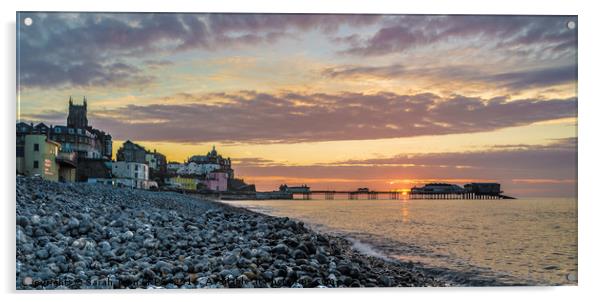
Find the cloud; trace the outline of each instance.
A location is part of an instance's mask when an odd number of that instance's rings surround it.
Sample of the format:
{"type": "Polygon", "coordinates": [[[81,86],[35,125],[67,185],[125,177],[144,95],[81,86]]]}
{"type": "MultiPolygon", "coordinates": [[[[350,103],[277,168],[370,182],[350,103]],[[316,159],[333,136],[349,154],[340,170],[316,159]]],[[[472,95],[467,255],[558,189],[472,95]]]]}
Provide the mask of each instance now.
{"type": "Polygon", "coordinates": [[[576,50],[577,32],[567,28],[566,23],[570,20],[576,22],[576,17],[564,16],[498,16],[475,15],[471,16],[400,16],[390,21],[370,36],[360,39],[352,35],[338,38],[332,41],[347,42],[349,47],[343,50],[342,53],[360,56],[374,56],[404,52],[422,46],[445,42],[460,44],[465,43],[475,47],[483,47],[487,45],[493,49],[500,48],[510,48],[536,46],[556,51],[576,50]]]}
{"type": "Polygon", "coordinates": [[[208,21],[212,30],[218,33],[224,33],[244,30],[253,31],[264,31],[288,29],[311,30],[319,30],[325,32],[336,32],[342,25],[355,26],[364,26],[374,24],[382,19],[383,15],[357,14],[209,14],[208,21]]]}
{"type": "Polygon", "coordinates": [[[456,171],[454,175],[458,177],[485,177],[494,171],[499,178],[530,179],[549,179],[553,177],[557,179],[576,179],[577,159],[577,138],[576,137],[554,140],[545,145],[528,145],[494,146],[487,150],[482,150],[471,152],[430,153],[424,154],[401,154],[388,158],[376,158],[361,160],[350,160],[333,163],[333,165],[384,167],[388,166],[414,168],[425,168],[432,169],[433,167],[448,168],[456,171]]]}
{"type": "Polygon", "coordinates": [[[524,71],[513,72],[494,74],[486,77],[485,80],[494,83],[499,83],[503,86],[515,90],[520,90],[535,87],[545,87],[572,82],[576,82],[577,78],[577,66],[572,66],[562,66],[524,71]]]}
{"type": "Polygon", "coordinates": [[[143,85],[153,80],[153,76],[145,75],[142,67],[156,67],[159,60],[153,59],[142,60],[150,56],[170,54],[193,49],[216,51],[227,48],[264,43],[271,43],[286,37],[293,37],[296,31],[318,30],[328,32],[336,30],[342,25],[361,26],[375,22],[381,17],[372,15],[323,15],[249,14],[208,14],[148,13],[22,13],[19,18],[31,17],[35,20],[33,25],[28,27],[23,26],[19,27],[18,44],[18,65],[20,84],[24,87],[86,86],[129,85],[143,85]],[[117,68],[126,60],[132,60],[123,68],[117,68]]]}
{"type": "MultiPolygon", "coordinates": [[[[241,91],[237,93],[221,93],[200,95],[172,96],[176,99],[183,98],[184,102],[176,104],[130,105],[118,108],[88,112],[91,123],[96,127],[109,131],[117,139],[132,139],[149,141],[196,142],[210,141],[264,143],[376,139],[491,131],[503,128],[530,124],[536,122],[576,116],[577,98],[559,99],[534,99],[508,100],[503,97],[487,99],[457,95],[446,97],[430,94],[403,95],[387,92],[368,94],[345,92],[336,94],[283,92],[274,94],[251,91],[241,91]]],[[[39,116],[31,115],[25,118],[36,120],[39,116]]]]}
{"type": "Polygon", "coordinates": [[[418,68],[407,67],[400,64],[391,64],[393,65],[378,66],[344,65],[325,68],[320,72],[324,77],[331,78],[342,78],[362,80],[368,77],[374,77],[386,79],[419,78],[423,78],[441,81],[460,81],[468,83],[484,83],[517,91],[537,87],[548,87],[561,84],[576,82],[577,78],[577,65],[572,65],[556,66],[499,73],[487,72],[476,67],[462,66],[430,67],[418,68]]]}
{"type": "Polygon", "coordinates": [[[163,67],[170,66],[174,64],[172,61],[168,60],[145,60],[144,63],[146,67],[153,69],[157,69],[163,67]]]}
{"type": "Polygon", "coordinates": [[[137,86],[150,83],[155,80],[155,76],[146,74],[139,68],[135,66],[121,62],[99,64],[93,61],[75,62],[63,65],[49,62],[42,59],[32,58],[24,61],[20,66],[19,78],[20,82],[27,86],[50,87],[60,87],[69,84],[73,86],[85,87],[90,86],[104,87],[108,86],[119,87],[137,86]]]}
{"type": "Polygon", "coordinates": [[[265,167],[267,166],[282,165],[277,163],[272,160],[262,158],[254,157],[248,157],[246,158],[242,157],[238,157],[240,158],[232,159],[232,163],[233,165],[249,167],[265,167]]]}

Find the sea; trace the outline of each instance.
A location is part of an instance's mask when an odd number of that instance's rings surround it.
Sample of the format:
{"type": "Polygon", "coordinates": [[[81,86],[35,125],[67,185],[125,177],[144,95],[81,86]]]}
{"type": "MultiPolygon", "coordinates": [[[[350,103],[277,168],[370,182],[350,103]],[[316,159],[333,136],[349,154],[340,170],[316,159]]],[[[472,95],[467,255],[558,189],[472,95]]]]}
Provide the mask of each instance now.
{"type": "Polygon", "coordinates": [[[229,204],[269,215],[287,217],[301,221],[314,230],[347,238],[357,250],[366,254],[390,260],[395,260],[414,269],[422,270],[454,285],[467,286],[508,285],[577,285],[577,200],[573,198],[521,198],[512,200],[408,200],[326,200],[322,199],[302,200],[261,200],[223,201],[229,204]]]}

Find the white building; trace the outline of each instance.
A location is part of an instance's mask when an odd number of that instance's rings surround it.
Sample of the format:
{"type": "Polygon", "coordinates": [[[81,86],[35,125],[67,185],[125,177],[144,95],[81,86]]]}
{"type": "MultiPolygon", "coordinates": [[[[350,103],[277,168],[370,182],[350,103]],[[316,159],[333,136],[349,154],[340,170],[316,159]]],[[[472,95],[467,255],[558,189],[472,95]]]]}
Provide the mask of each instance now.
{"type": "Polygon", "coordinates": [[[172,162],[167,164],[167,168],[168,172],[172,172],[175,173],[181,168],[185,166],[184,164],[172,162]]]}
{"type": "Polygon", "coordinates": [[[189,163],[181,167],[177,170],[177,174],[182,175],[206,175],[213,171],[221,168],[222,167],[218,164],[214,163],[201,163],[189,162],[189,163]]]}
{"type": "Polygon", "coordinates": [[[112,164],[112,172],[114,179],[116,185],[142,189],[149,189],[149,169],[147,165],[142,163],[130,162],[119,161],[112,164]]]}

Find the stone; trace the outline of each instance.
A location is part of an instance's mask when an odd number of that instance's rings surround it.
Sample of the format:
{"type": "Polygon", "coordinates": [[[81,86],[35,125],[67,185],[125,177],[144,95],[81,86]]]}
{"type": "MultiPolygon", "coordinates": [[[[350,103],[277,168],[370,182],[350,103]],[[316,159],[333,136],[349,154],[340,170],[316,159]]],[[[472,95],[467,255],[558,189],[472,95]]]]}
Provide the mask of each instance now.
{"type": "Polygon", "coordinates": [[[132,239],[134,236],[133,232],[129,231],[127,231],[122,234],[121,238],[126,241],[132,239]]]}
{"type": "Polygon", "coordinates": [[[229,270],[226,269],[222,270],[219,274],[222,279],[226,278],[226,276],[231,275],[232,275],[232,272],[229,270]]]}
{"type": "Polygon", "coordinates": [[[351,265],[344,263],[340,263],[336,268],[340,273],[344,275],[348,275],[351,271],[352,268],[351,265]]]}
{"type": "Polygon", "coordinates": [[[295,250],[293,253],[293,258],[296,259],[305,259],[307,258],[307,254],[301,250],[295,250]]]}
{"type": "Polygon", "coordinates": [[[379,279],[381,286],[386,287],[391,287],[392,285],[392,281],[390,277],[383,275],[379,278],[379,279]]]}
{"type": "Polygon", "coordinates": [[[145,239],[143,242],[143,247],[147,248],[148,249],[154,249],[158,247],[158,242],[153,239],[145,239]]]}
{"type": "MultiPolygon", "coordinates": [[[[440,284],[418,273],[403,270],[394,264],[352,252],[347,241],[336,237],[321,235],[290,219],[265,216],[176,193],[152,192],[81,183],[67,184],[26,177],[17,177],[17,201],[16,234],[17,280],[30,275],[34,280],[69,279],[82,279],[83,283],[57,286],[51,285],[45,289],[106,288],[132,288],[141,287],[152,288],[299,287],[414,286],[435,285],[440,284]],[[32,202],[32,194],[40,196],[36,202],[32,202]],[[111,285],[102,285],[103,280],[111,285]],[[180,283],[188,279],[191,283],[180,283]]],[[[26,286],[17,282],[18,290],[26,286]]]]}
{"type": "Polygon", "coordinates": [[[49,258],[49,254],[47,249],[43,248],[37,250],[35,254],[38,259],[40,259],[44,260],[49,258]]]}
{"type": "Polygon", "coordinates": [[[111,250],[111,246],[109,242],[105,241],[102,241],[98,246],[101,251],[106,252],[111,250]]]}
{"type": "Polygon", "coordinates": [[[16,220],[16,224],[19,225],[24,228],[28,226],[30,222],[28,218],[24,216],[18,215],[16,220]]]}
{"type": "Polygon", "coordinates": [[[257,277],[255,273],[251,271],[247,271],[242,274],[244,275],[250,280],[255,280],[257,277]]]}
{"type": "Polygon", "coordinates": [[[299,283],[295,283],[290,287],[293,288],[303,288],[303,285],[299,283]]]}
{"type": "Polygon", "coordinates": [[[333,274],[331,274],[333,273],[329,274],[327,278],[328,282],[331,286],[336,287],[338,282],[338,281],[337,277],[333,274]]]}
{"type": "Polygon", "coordinates": [[[262,272],[261,276],[266,280],[270,281],[271,280],[272,280],[274,275],[272,271],[267,270],[263,272],[262,272]]]}
{"type": "Polygon", "coordinates": [[[236,254],[232,253],[231,253],[225,256],[224,255],[222,262],[226,265],[232,265],[238,262],[239,257],[236,254]]]}
{"type": "Polygon", "coordinates": [[[320,264],[327,264],[329,261],[328,257],[327,257],[323,254],[322,253],[318,253],[316,256],[316,261],[317,259],[320,264]]]}
{"type": "Polygon", "coordinates": [[[30,222],[31,220],[32,225],[36,225],[40,224],[40,222],[41,220],[39,215],[34,215],[32,216],[30,222]]]}
{"type": "Polygon", "coordinates": [[[68,228],[71,229],[79,228],[80,223],[79,220],[73,217],[69,219],[68,224],[68,228]]]}
{"type": "Polygon", "coordinates": [[[313,281],[311,277],[306,275],[302,276],[297,279],[297,282],[301,284],[304,288],[310,287],[313,281]]]}
{"type": "Polygon", "coordinates": [[[288,249],[287,245],[283,244],[279,244],[272,248],[272,253],[281,254],[287,254],[289,253],[289,249],[288,249]]]}

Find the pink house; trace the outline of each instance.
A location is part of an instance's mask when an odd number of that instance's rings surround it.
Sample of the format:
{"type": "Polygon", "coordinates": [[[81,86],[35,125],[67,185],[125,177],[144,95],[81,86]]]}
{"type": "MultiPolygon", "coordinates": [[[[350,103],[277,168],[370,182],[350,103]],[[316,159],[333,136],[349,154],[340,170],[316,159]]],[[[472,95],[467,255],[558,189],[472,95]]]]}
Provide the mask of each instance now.
{"type": "Polygon", "coordinates": [[[228,174],[226,172],[218,170],[216,170],[211,172],[207,175],[206,179],[201,181],[207,188],[208,189],[214,191],[227,191],[228,178],[228,174]]]}

